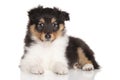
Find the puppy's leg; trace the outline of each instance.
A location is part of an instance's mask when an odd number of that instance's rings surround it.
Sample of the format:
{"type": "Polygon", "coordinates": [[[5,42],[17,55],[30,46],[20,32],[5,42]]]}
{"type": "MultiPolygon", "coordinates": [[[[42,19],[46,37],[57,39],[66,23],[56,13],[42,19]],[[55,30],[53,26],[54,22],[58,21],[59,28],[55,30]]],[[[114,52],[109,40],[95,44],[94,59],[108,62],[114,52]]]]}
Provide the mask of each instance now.
{"type": "Polygon", "coordinates": [[[66,64],[62,62],[55,62],[52,67],[53,72],[55,72],[57,74],[64,75],[68,73],[68,68],[67,64],[66,64]]]}
{"type": "Polygon", "coordinates": [[[35,66],[31,66],[30,73],[35,74],[43,74],[44,72],[43,67],[40,65],[33,65],[35,66]]]}
{"type": "Polygon", "coordinates": [[[40,64],[38,63],[40,62],[38,62],[33,59],[31,59],[25,58],[21,60],[20,67],[21,71],[30,73],[35,74],[43,74],[44,72],[43,66],[40,64]]]}
{"type": "Polygon", "coordinates": [[[77,51],[79,60],[78,58],[78,62],[80,66],[81,66],[82,70],[89,71],[94,69],[94,67],[91,61],[89,60],[88,59],[85,55],[85,54],[82,49],[83,48],[78,48],[77,51]]]}

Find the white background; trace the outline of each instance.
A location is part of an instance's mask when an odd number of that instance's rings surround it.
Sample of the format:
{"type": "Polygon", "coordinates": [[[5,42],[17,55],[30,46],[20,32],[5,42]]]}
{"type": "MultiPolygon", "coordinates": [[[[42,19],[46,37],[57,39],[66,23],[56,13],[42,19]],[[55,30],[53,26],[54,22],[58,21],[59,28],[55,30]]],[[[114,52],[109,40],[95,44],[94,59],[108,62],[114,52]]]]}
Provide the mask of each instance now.
{"type": "Polygon", "coordinates": [[[119,80],[120,64],[120,56],[119,58],[120,50],[120,22],[120,4],[119,0],[1,0],[0,3],[0,80],[20,80],[20,71],[18,67],[20,60],[21,57],[23,53],[23,40],[25,35],[27,23],[28,22],[27,11],[32,8],[36,7],[40,4],[46,7],[51,7],[55,6],[61,9],[70,13],[70,21],[66,23],[67,30],[67,34],[81,38],[92,48],[95,53],[96,59],[99,63],[101,66],[101,71],[97,73],[97,74],[94,79],[97,80],[115,80],[115,79],[119,80]]]}

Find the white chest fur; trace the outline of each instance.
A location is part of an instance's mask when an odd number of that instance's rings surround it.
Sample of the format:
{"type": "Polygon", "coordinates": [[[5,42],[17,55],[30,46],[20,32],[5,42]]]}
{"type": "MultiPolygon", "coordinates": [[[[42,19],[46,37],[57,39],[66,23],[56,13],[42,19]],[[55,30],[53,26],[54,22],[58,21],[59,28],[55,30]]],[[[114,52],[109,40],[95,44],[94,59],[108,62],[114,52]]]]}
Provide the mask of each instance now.
{"type": "Polygon", "coordinates": [[[65,37],[61,37],[57,39],[51,43],[45,42],[38,42],[34,44],[33,43],[31,47],[25,47],[26,51],[27,49],[27,54],[26,54],[24,59],[22,60],[21,61],[21,65],[26,65],[27,68],[29,64],[29,66],[39,65],[42,65],[44,68],[49,69],[50,69],[55,62],[61,62],[67,65],[67,61],[65,55],[66,48],[68,44],[68,38],[66,35],[65,37]]]}

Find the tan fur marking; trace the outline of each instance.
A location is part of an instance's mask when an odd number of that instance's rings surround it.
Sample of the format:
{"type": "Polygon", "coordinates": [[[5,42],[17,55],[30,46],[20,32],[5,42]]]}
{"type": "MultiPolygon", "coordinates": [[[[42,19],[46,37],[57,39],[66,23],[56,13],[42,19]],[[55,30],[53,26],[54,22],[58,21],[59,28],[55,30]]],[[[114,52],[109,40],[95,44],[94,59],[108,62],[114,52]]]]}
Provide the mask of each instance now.
{"type": "Polygon", "coordinates": [[[31,25],[30,28],[30,32],[31,30],[32,35],[40,37],[38,36],[42,33],[38,33],[35,28],[35,25],[31,25]]]}
{"type": "Polygon", "coordinates": [[[64,24],[59,24],[60,28],[59,30],[61,31],[64,30],[65,26],[64,28],[64,24]]]}
{"type": "Polygon", "coordinates": [[[55,35],[53,34],[51,34],[51,39],[52,41],[56,39],[55,35]]]}
{"type": "Polygon", "coordinates": [[[40,38],[43,42],[44,41],[47,40],[45,38],[45,34],[46,33],[42,32],[40,38]]]}
{"type": "Polygon", "coordinates": [[[88,59],[85,55],[85,54],[81,48],[79,48],[77,49],[79,60],[78,61],[81,66],[85,66],[84,65],[89,63],[90,65],[91,63],[90,59],[89,61],[88,59]]]}
{"type": "Polygon", "coordinates": [[[42,17],[39,21],[41,22],[39,23],[45,23],[45,21],[42,17]]]}
{"type": "Polygon", "coordinates": [[[41,35],[42,33],[37,32],[35,28],[35,25],[31,25],[30,28],[30,32],[31,32],[33,36],[35,36],[39,39],[41,39],[41,35]]]}
{"type": "Polygon", "coordinates": [[[55,22],[56,20],[57,19],[53,18],[51,19],[51,23],[55,22]]]}

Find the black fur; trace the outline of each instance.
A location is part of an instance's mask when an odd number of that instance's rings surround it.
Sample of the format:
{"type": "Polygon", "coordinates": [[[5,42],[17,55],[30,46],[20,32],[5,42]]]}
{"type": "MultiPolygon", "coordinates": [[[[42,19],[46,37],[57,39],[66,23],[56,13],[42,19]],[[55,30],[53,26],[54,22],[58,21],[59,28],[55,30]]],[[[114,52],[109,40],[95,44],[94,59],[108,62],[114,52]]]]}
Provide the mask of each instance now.
{"type": "Polygon", "coordinates": [[[32,45],[30,44],[35,42],[31,39],[31,35],[29,31],[27,31],[27,35],[25,37],[25,41],[24,39],[25,45],[25,46],[30,47],[28,46],[32,45]]]}
{"type": "Polygon", "coordinates": [[[80,39],[72,37],[69,37],[69,44],[66,50],[66,56],[68,59],[68,63],[71,69],[73,66],[78,60],[77,48],[79,48],[79,47],[83,49],[84,52],[86,57],[91,61],[92,61],[93,64],[95,69],[99,69],[99,66],[95,60],[93,51],[92,51],[84,41],[80,39]]]}
{"type": "Polygon", "coordinates": [[[28,12],[28,14],[30,22],[29,22],[31,25],[37,23],[40,18],[43,17],[47,17],[47,18],[51,17],[55,17],[58,21],[60,23],[65,23],[63,22],[69,20],[69,14],[68,13],[64,11],[60,11],[59,9],[55,8],[51,9],[53,8],[44,8],[41,6],[38,7],[33,9],[28,12]]]}

